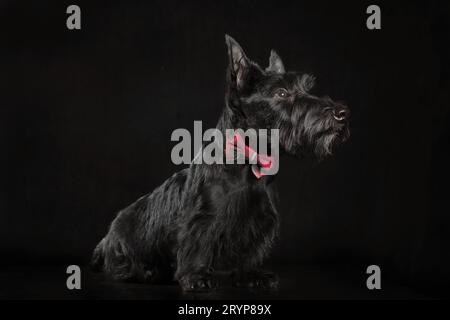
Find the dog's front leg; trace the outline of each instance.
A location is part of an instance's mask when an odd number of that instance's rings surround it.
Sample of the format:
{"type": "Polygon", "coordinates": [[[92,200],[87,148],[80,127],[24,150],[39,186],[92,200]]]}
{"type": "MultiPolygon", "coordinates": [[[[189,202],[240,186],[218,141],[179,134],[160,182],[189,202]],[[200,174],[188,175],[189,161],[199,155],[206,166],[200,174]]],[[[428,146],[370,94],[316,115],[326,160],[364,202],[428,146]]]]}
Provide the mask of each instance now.
{"type": "Polygon", "coordinates": [[[233,285],[237,287],[255,288],[268,289],[274,289],[278,288],[278,284],[279,282],[278,277],[275,273],[268,271],[257,269],[252,270],[237,270],[233,271],[232,275],[233,285]]]}
{"type": "Polygon", "coordinates": [[[217,283],[213,277],[213,272],[214,242],[214,233],[211,229],[211,216],[198,214],[185,223],[178,236],[177,265],[177,270],[175,276],[184,291],[206,291],[216,287],[217,283]]]}

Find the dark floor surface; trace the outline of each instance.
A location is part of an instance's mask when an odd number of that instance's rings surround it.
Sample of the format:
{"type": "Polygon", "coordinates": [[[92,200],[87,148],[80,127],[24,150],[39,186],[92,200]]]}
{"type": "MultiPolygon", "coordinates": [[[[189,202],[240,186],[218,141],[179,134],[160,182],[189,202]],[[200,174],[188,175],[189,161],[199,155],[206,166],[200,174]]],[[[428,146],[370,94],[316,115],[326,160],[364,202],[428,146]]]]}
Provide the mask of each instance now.
{"type": "Polygon", "coordinates": [[[82,290],[68,290],[66,286],[67,273],[65,267],[10,267],[0,269],[0,299],[144,299],[174,300],[183,299],[284,299],[427,299],[432,297],[382,277],[382,290],[368,290],[366,286],[367,275],[364,270],[346,266],[323,266],[303,265],[301,266],[285,266],[273,268],[280,276],[280,286],[277,291],[269,292],[253,291],[249,289],[240,289],[231,287],[227,277],[221,277],[222,287],[210,293],[187,294],[182,292],[176,284],[170,285],[152,285],[114,282],[108,279],[102,274],[93,273],[86,267],[82,267],[82,290]]]}

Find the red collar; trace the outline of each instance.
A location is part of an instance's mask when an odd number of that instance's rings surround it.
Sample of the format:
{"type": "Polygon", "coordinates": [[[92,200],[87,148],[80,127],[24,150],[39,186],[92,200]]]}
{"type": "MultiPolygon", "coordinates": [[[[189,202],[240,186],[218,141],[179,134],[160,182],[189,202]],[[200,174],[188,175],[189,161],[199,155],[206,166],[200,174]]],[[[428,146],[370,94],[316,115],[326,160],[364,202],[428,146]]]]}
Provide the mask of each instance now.
{"type": "Polygon", "coordinates": [[[252,164],[252,171],[256,178],[259,179],[265,174],[261,172],[260,168],[268,169],[272,167],[273,161],[272,157],[267,155],[259,154],[254,150],[245,144],[244,139],[240,135],[236,134],[231,138],[227,138],[226,142],[225,151],[227,159],[232,159],[232,155],[230,154],[232,147],[235,151],[234,158],[235,160],[237,155],[243,155],[245,158],[254,161],[256,157],[256,164],[252,164]]]}

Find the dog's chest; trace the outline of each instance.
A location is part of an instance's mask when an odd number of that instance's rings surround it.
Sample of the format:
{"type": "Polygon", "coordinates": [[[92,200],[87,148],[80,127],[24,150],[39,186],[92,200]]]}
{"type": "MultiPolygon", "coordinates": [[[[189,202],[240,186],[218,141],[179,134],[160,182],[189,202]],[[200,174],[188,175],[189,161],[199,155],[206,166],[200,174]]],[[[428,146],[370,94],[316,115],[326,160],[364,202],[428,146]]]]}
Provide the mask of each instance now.
{"type": "Polygon", "coordinates": [[[277,214],[267,190],[259,188],[247,187],[249,188],[242,188],[239,192],[235,192],[225,196],[224,201],[227,205],[224,215],[219,219],[223,219],[217,234],[220,238],[219,243],[220,251],[219,256],[232,263],[243,259],[258,260],[263,259],[270,247],[277,232],[278,226],[277,214]]]}

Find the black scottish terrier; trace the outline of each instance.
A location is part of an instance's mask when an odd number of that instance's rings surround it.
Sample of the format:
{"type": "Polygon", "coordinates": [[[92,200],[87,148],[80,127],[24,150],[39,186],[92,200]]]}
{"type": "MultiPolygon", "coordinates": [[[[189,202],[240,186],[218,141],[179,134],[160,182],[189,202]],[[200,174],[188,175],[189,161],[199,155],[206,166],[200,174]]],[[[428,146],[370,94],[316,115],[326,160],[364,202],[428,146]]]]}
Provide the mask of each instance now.
{"type": "MultiPolygon", "coordinates": [[[[176,279],[184,290],[206,290],[216,286],[212,271],[222,268],[232,270],[233,283],[237,286],[275,288],[279,282],[273,273],[262,271],[261,266],[270,249],[277,234],[278,222],[274,191],[272,186],[273,176],[264,176],[260,179],[255,178],[250,165],[226,164],[193,164],[188,168],[176,173],[151,193],[144,196],[120,212],[112,223],[108,233],[95,248],[92,263],[95,268],[103,270],[117,280],[131,280],[151,283],[168,277],[176,279]]],[[[311,152],[320,158],[331,154],[334,146],[343,141],[349,136],[348,124],[349,112],[347,107],[328,98],[314,96],[310,91],[314,84],[314,78],[310,75],[291,72],[286,72],[282,61],[275,51],[271,52],[269,65],[265,70],[249,59],[236,41],[226,35],[229,60],[225,105],[217,127],[222,132],[229,128],[254,129],[279,129],[279,143],[282,152],[298,156],[311,152]]]]}

